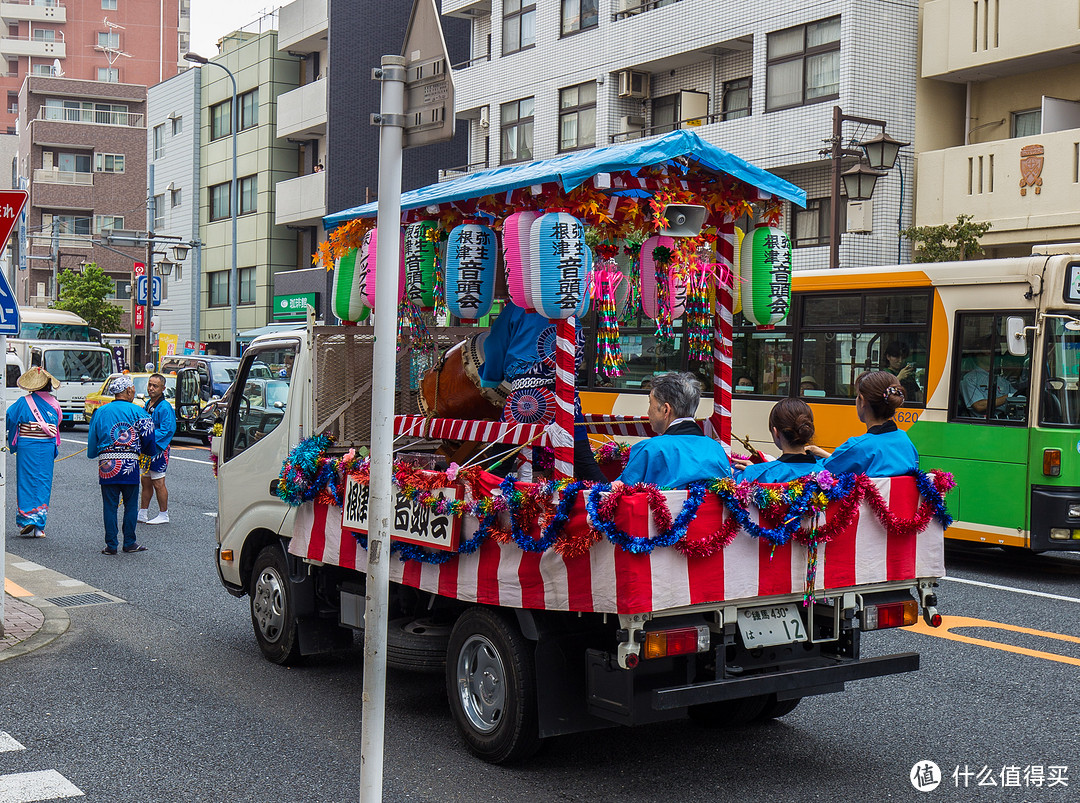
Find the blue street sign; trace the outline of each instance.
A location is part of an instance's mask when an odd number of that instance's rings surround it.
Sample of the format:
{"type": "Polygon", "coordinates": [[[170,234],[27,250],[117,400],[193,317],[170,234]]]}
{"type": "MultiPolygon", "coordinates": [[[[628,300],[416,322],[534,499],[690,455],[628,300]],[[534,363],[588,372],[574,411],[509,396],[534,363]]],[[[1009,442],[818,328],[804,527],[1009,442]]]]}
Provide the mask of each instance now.
{"type": "MultiPolygon", "coordinates": [[[[28,195],[27,190],[0,190],[0,254],[5,249],[11,233],[27,201],[28,195]]],[[[20,319],[18,305],[4,272],[0,270],[0,335],[18,336],[20,332],[20,319]]]]}
{"type": "MultiPolygon", "coordinates": [[[[137,281],[136,304],[142,306],[146,306],[147,294],[147,276],[137,276],[137,281]]],[[[153,306],[160,306],[162,302],[162,278],[154,275],[151,289],[153,306]]]]}
{"type": "Polygon", "coordinates": [[[0,335],[5,335],[17,337],[20,331],[20,319],[18,307],[4,272],[0,270],[0,335]]]}

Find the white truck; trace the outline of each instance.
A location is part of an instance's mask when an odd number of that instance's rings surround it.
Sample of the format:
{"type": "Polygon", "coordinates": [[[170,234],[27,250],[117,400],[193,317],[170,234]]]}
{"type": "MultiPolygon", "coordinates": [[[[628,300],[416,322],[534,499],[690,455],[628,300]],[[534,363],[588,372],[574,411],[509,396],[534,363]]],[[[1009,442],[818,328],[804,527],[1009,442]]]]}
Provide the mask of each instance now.
{"type": "MultiPolygon", "coordinates": [[[[443,564],[393,560],[388,662],[394,668],[443,673],[455,722],[470,751],[493,764],[527,757],[548,737],[617,725],[633,725],[686,717],[722,725],[779,717],[793,710],[803,696],[843,691],[846,682],[918,669],[917,652],[862,658],[861,639],[877,630],[916,623],[920,607],[927,623],[937,623],[935,583],[944,572],[941,524],[904,539],[880,524],[864,503],[861,518],[818,550],[815,594],[804,604],[809,551],[797,543],[774,549],[743,532],[712,558],[690,559],[670,548],[635,556],[601,539],[586,556],[524,555],[514,543],[486,542],[473,553],[455,555],[443,564]]],[[[371,328],[309,326],[307,330],[258,337],[245,352],[220,436],[213,438],[219,496],[216,568],[227,591],[248,596],[255,638],[267,659],[283,664],[353,643],[353,634],[364,630],[366,542],[342,526],[342,509],[326,497],[291,508],[278,497],[279,475],[290,451],[313,434],[333,433],[332,457],[366,446],[370,423],[371,328]],[[270,365],[280,375],[273,383],[248,380],[254,365],[270,365]]],[[[398,361],[397,414],[416,413],[405,354],[398,361]]],[[[402,527],[434,525],[402,508],[402,527]]],[[[461,539],[473,538],[479,523],[464,515],[461,539]]],[[[181,380],[177,403],[183,408],[195,384],[181,380]]],[[[673,514],[679,512],[679,492],[666,495],[673,514]]],[[[884,495],[890,484],[912,479],[874,480],[884,495]]],[[[441,345],[457,341],[451,331],[441,345]]],[[[416,459],[432,468],[434,458],[416,459]]]]}

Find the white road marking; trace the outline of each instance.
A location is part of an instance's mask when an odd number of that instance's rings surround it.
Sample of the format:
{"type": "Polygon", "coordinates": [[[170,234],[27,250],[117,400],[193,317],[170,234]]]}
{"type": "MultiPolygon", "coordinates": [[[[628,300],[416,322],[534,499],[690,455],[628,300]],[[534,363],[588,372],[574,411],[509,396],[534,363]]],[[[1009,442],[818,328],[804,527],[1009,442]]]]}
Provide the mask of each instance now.
{"type": "Polygon", "coordinates": [[[1080,598],[1042,592],[989,583],[967,579],[949,576],[942,579],[950,581],[992,589],[1006,591],[1038,597],[1076,603],[1080,604],[1080,598]]]}
{"type": "Polygon", "coordinates": [[[217,518],[215,517],[219,516],[217,512],[204,512],[203,515],[204,515],[217,518]]]}
{"type": "MultiPolygon", "coordinates": [[[[171,454],[170,455],[170,461],[175,460],[197,463],[207,465],[211,465],[210,460],[201,460],[181,457],[171,454]]],[[[62,438],[63,442],[78,444],[84,446],[88,443],[84,441],[75,440],[68,438],[62,438]]]]}
{"type": "Polygon", "coordinates": [[[6,732],[0,732],[0,752],[11,752],[23,750],[26,748],[6,732]]]}
{"type": "Polygon", "coordinates": [[[28,803],[80,796],[84,796],[83,792],[55,770],[40,771],[0,775],[0,803],[28,803]]]}
{"type": "Polygon", "coordinates": [[[42,566],[32,562],[21,562],[17,563],[11,563],[12,566],[26,572],[32,572],[46,569],[42,566]]]}

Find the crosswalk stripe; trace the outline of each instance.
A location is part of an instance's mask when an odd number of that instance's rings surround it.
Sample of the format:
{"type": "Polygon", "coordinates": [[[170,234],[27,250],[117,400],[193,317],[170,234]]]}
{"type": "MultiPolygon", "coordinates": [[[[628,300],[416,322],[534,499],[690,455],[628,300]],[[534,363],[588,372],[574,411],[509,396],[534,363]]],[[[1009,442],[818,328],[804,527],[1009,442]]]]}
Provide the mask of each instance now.
{"type": "Polygon", "coordinates": [[[0,752],[11,752],[23,750],[26,748],[6,732],[0,732],[0,752]]]}
{"type": "Polygon", "coordinates": [[[80,796],[85,794],[58,772],[54,770],[40,771],[0,775],[0,803],[28,803],[80,796]]]}

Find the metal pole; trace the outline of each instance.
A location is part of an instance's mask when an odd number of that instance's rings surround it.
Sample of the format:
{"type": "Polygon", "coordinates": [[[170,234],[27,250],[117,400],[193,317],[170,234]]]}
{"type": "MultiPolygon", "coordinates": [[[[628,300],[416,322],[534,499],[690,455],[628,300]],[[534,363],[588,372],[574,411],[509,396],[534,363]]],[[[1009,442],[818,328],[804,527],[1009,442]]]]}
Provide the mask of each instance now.
{"type": "Polygon", "coordinates": [[[840,106],[834,106],[832,118],[831,155],[832,164],[831,173],[830,211],[829,268],[834,269],[839,268],[840,232],[840,192],[842,147],[841,143],[843,115],[840,106]]]}
{"type": "Polygon", "coordinates": [[[154,269],[153,265],[154,249],[154,228],[156,216],[156,201],[154,193],[154,165],[150,163],[148,172],[149,186],[148,214],[149,220],[146,247],[146,274],[147,286],[146,303],[144,317],[144,339],[145,349],[141,369],[145,369],[145,364],[152,361],[152,352],[151,343],[152,331],[151,327],[153,306],[152,301],[152,296],[154,269]]]}
{"type": "MultiPolygon", "coordinates": [[[[0,583],[6,582],[6,493],[7,461],[6,404],[6,391],[0,391],[0,533],[3,537],[0,547],[0,583]]],[[[0,639],[5,635],[4,620],[4,611],[6,591],[0,587],[0,639]]],[[[5,363],[4,370],[6,375],[7,335],[0,335],[0,355],[4,355],[5,363]]]]}
{"type": "Polygon", "coordinates": [[[223,65],[216,62],[211,62],[225,70],[230,79],[232,88],[231,111],[232,171],[230,190],[231,235],[231,259],[229,284],[230,292],[230,354],[236,355],[238,351],[238,332],[237,309],[239,292],[237,258],[237,221],[239,200],[238,193],[237,154],[237,134],[240,123],[238,115],[237,85],[233,72],[223,65]]]}
{"type": "Polygon", "coordinates": [[[52,294],[54,307],[59,301],[59,293],[58,282],[60,255],[59,246],[59,228],[54,218],[52,225],[51,250],[51,254],[53,266],[52,285],[52,294]]]}
{"type": "Polygon", "coordinates": [[[396,374],[394,370],[397,314],[401,177],[404,113],[405,58],[385,55],[373,77],[382,81],[380,115],[376,121],[380,126],[378,226],[380,238],[377,260],[370,467],[370,493],[361,752],[361,803],[376,803],[382,799],[386,674],[386,643],[389,587],[390,525],[393,508],[391,477],[392,461],[394,398],[396,374]]]}

